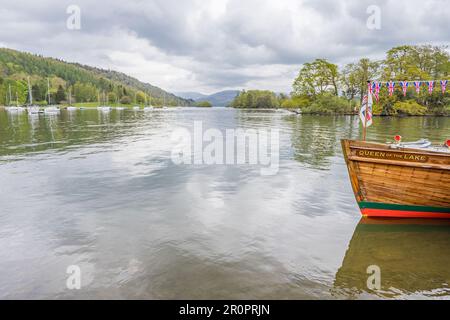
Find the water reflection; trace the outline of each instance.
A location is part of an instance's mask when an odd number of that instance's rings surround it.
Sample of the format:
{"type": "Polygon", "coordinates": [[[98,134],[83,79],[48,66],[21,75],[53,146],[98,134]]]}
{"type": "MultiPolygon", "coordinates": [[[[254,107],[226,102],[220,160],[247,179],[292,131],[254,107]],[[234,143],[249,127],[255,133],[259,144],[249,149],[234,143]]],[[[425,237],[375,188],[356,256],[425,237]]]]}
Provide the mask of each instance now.
{"type": "Polygon", "coordinates": [[[358,223],[341,266],[336,275],[333,292],[337,296],[360,298],[375,295],[382,297],[400,297],[404,296],[431,297],[448,296],[450,292],[450,257],[447,252],[450,245],[450,221],[405,219],[381,220],[364,218],[358,223]],[[381,290],[369,290],[367,284],[367,279],[373,273],[367,274],[367,268],[372,265],[379,266],[381,271],[381,290]]]}
{"type": "MultiPolygon", "coordinates": [[[[390,249],[384,241],[396,233],[385,232],[376,242],[384,248],[366,263],[364,254],[352,254],[360,233],[358,228],[345,259],[344,255],[360,216],[349,181],[339,142],[340,138],[359,137],[358,117],[320,117],[259,110],[207,109],[184,108],[171,111],[157,110],[147,113],[128,110],[104,113],[93,110],[62,111],[56,116],[0,113],[0,298],[229,298],[282,299],[374,296],[364,288],[365,273],[345,272],[350,258],[350,269],[359,264],[405,265],[398,269],[409,269],[402,251],[390,249]],[[280,132],[280,170],[275,176],[260,176],[260,167],[248,165],[237,166],[175,165],[171,160],[171,134],[175,128],[183,127],[192,130],[194,121],[202,121],[204,129],[277,128],[280,132]],[[66,288],[66,266],[79,264],[83,271],[83,290],[75,292],[66,288]]],[[[407,251],[419,250],[419,254],[428,258],[424,248],[442,247],[439,258],[415,263],[430,263],[430,269],[396,274],[391,286],[405,292],[446,290],[447,271],[441,266],[448,266],[448,233],[419,240],[416,234],[403,231],[396,236],[408,245],[407,251]],[[415,290],[404,287],[415,282],[415,290]],[[428,285],[432,278],[437,282],[428,285]]],[[[385,141],[396,132],[411,139],[425,136],[437,142],[449,134],[450,118],[415,118],[404,119],[379,118],[369,132],[372,140],[385,141]]]]}
{"type": "Polygon", "coordinates": [[[292,149],[294,153],[294,159],[300,162],[319,169],[328,169],[331,164],[333,157],[341,153],[340,139],[345,138],[355,138],[358,134],[358,123],[356,118],[348,116],[344,117],[300,116],[302,117],[291,117],[289,120],[292,126],[292,149]]]}

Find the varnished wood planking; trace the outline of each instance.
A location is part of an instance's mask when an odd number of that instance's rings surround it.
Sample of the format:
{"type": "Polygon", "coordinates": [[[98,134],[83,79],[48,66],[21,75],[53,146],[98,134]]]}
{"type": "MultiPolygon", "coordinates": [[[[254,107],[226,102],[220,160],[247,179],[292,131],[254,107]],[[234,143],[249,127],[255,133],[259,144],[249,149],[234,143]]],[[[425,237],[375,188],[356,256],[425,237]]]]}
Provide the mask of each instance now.
{"type": "Polygon", "coordinates": [[[368,168],[360,165],[358,170],[359,174],[358,175],[360,180],[373,179],[381,180],[382,183],[388,183],[391,181],[396,183],[401,188],[405,187],[412,188],[417,191],[418,187],[422,190],[427,190],[429,189],[433,191],[439,192],[439,190],[443,190],[442,194],[446,194],[450,196],[450,193],[448,189],[449,183],[448,181],[439,179],[441,173],[434,173],[430,172],[426,175],[420,176],[410,175],[394,172],[388,169],[385,171],[381,171],[376,168],[368,168]]]}

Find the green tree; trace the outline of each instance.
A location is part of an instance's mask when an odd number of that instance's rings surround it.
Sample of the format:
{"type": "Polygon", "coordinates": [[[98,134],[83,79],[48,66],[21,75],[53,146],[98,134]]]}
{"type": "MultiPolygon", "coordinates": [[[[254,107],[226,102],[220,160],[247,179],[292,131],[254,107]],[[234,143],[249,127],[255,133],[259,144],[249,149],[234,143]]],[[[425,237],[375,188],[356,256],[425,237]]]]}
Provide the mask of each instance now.
{"type": "Polygon", "coordinates": [[[59,85],[56,93],[55,100],[57,104],[59,104],[64,101],[66,101],[66,94],[64,88],[60,85],[59,85]]]}
{"type": "Polygon", "coordinates": [[[131,97],[127,96],[122,96],[120,99],[120,103],[125,104],[131,104],[132,100],[131,97]]]}
{"type": "Polygon", "coordinates": [[[362,101],[363,95],[367,93],[367,81],[377,79],[379,72],[380,65],[379,62],[373,62],[366,58],[362,58],[356,63],[351,63],[346,65],[343,70],[341,74],[341,81],[343,89],[343,93],[349,100],[353,100],[355,97],[359,97],[360,101],[362,101]]]}
{"type": "Polygon", "coordinates": [[[107,99],[108,103],[116,103],[117,101],[117,97],[116,93],[112,92],[109,92],[107,95],[107,99]]]}
{"type": "Polygon", "coordinates": [[[293,86],[293,94],[296,95],[304,95],[303,94],[315,96],[326,92],[330,92],[337,96],[338,94],[338,88],[339,74],[337,65],[331,63],[324,59],[317,59],[312,62],[305,63],[301,69],[298,76],[294,81],[293,86]]]}
{"type": "Polygon", "coordinates": [[[212,107],[212,104],[208,101],[200,101],[196,103],[196,106],[199,107],[212,107]]]}
{"type": "Polygon", "coordinates": [[[146,94],[144,92],[140,91],[139,90],[136,94],[136,103],[140,103],[139,104],[145,103],[146,98],[146,94]]]}
{"type": "Polygon", "coordinates": [[[234,99],[230,105],[237,108],[275,108],[279,106],[279,103],[277,97],[273,92],[266,90],[250,90],[248,91],[243,91],[234,99]]]}

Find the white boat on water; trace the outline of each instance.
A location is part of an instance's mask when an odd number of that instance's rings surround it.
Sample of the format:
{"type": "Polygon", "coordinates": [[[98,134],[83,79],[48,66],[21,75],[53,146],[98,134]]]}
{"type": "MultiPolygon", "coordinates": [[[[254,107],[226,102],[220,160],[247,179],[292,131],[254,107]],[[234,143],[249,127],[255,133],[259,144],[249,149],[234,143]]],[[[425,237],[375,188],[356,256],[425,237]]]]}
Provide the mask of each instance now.
{"type": "Polygon", "coordinates": [[[103,106],[102,108],[101,106],[101,111],[105,113],[110,112],[112,108],[109,106],[103,106]]]}
{"type": "Polygon", "coordinates": [[[40,107],[31,105],[27,107],[27,110],[28,114],[36,114],[40,113],[40,107]]]}
{"type": "Polygon", "coordinates": [[[135,111],[139,111],[141,109],[140,106],[133,106],[133,110],[135,111]]]}
{"type": "Polygon", "coordinates": [[[124,107],[116,107],[115,109],[119,111],[121,111],[125,109],[124,107]]]}
{"type": "Polygon", "coordinates": [[[44,114],[58,114],[60,113],[60,109],[56,106],[49,106],[44,108],[44,114]]]}
{"type": "Polygon", "coordinates": [[[146,106],[145,108],[144,106],[144,111],[148,112],[149,111],[153,111],[154,109],[154,107],[152,106],[146,106]]]}
{"type": "Polygon", "coordinates": [[[22,113],[25,109],[23,107],[17,106],[9,106],[5,108],[7,112],[12,113],[22,113]]]}
{"type": "Polygon", "coordinates": [[[69,111],[76,111],[77,109],[77,107],[72,106],[68,106],[66,109],[69,111]]]}

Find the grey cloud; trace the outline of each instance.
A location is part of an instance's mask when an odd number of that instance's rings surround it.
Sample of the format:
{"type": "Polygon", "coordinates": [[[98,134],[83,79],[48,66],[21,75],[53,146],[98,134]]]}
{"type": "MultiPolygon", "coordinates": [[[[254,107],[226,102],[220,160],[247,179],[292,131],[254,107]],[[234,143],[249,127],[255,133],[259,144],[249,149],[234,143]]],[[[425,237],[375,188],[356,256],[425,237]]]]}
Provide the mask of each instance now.
{"type": "MultiPolygon", "coordinates": [[[[19,0],[9,2],[3,1],[0,12],[3,18],[0,24],[0,43],[15,48],[111,68],[120,68],[138,62],[128,61],[119,64],[113,54],[120,52],[129,54],[132,58],[143,57],[139,62],[146,65],[138,66],[132,70],[144,69],[149,71],[131,75],[150,78],[158,63],[173,66],[161,83],[155,83],[180,91],[184,91],[183,85],[193,85],[204,91],[211,91],[225,87],[244,87],[248,84],[266,80],[273,81],[273,88],[297,71],[300,64],[318,57],[326,58],[339,64],[365,56],[382,58],[385,51],[396,45],[422,43],[449,44],[450,35],[448,2],[444,0],[352,0],[347,1],[323,0],[288,0],[284,1],[228,0],[224,6],[222,1],[178,1],[174,0],[130,1],[44,0],[39,2],[19,0]],[[74,3],[82,8],[82,30],[75,32],[68,31],[65,27],[67,6],[74,3]],[[367,7],[374,4],[381,8],[382,30],[366,29],[367,7]],[[275,72],[259,75],[257,66],[275,72]],[[286,68],[292,68],[293,72],[287,72],[286,68]]],[[[159,71],[164,76],[164,69],[159,71]]]]}

